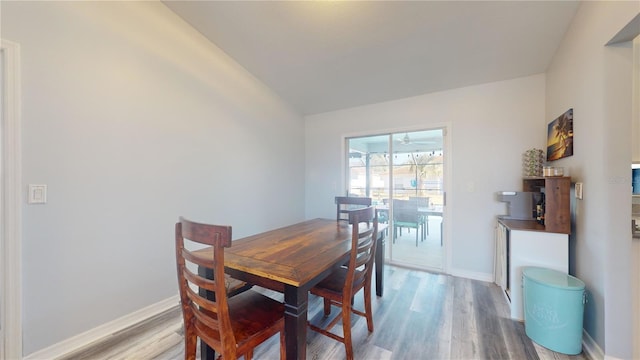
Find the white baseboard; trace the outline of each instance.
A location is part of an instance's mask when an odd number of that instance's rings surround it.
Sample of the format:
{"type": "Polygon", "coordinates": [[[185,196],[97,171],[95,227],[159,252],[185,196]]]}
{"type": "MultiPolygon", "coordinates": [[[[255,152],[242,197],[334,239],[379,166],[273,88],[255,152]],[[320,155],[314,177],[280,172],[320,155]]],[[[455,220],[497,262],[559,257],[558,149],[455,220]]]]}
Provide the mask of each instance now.
{"type": "Polygon", "coordinates": [[[612,357],[614,356],[605,355],[604,359],[607,360],[626,360],[622,358],[612,357]]]}
{"type": "Polygon", "coordinates": [[[494,282],[494,277],[493,273],[473,272],[465,270],[455,269],[450,269],[450,275],[464,278],[486,282],[494,282]]]}
{"type": "MultiPolygon", "coordinates": [[[[589,359],[594,360],[605,360],[605,354],[595,341],[590,336],[587,332],[583,330],[583,352],[587,355],[589,359]]],[[[608,357],[606,358],[610,360],[614,360],[614,358],[608,357]]]]}
{"type": "Polygon", "coordinates": [[[179,304],[180,300],[178,295],[169,298],[109,322],[48,347],[30,354],[23,359],[25,360],[48,359],[57,358],[70,353],[87,345],[140,322],[170,309],[179,304]]]}

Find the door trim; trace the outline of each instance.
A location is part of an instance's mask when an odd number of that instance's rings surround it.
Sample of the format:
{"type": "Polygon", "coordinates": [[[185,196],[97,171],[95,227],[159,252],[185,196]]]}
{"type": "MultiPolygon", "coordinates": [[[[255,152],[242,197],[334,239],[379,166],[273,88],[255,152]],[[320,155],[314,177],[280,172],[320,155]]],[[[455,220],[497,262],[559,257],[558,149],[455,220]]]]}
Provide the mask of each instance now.
{"type": "Polygon", "coordinates": [[[2,329],[2,350],[0,354],[0,359],[22,359],[22,278],[21,267],[22,263],[21,234],[21,142],[20,129],[21,111],[20,96],[21,92],[20,73],[20,49],[19,44],[2,39],[0,48],[3,54],[2,69],[3,78],[2,85],[2,110],[1,153],[0,164],[2,172],[2,186],[0,193],[2,230],[0,241],[0,264],[2,271],[1,280],[1,298],[0,318],[2,329]]]}
{"type": "MultiPolygon", "coordinates": [[[[453,200],[452,173],[452,161],[453,155],[451,141],[453,124],[449,121],[434,123],[425,123],[418,125],[379,129],[374,129],[345,133],[341,133],[341,176],[342,180],[338,186],[335,182],[334,189],[339,190],[335,193],[346,194],[349,187],[348,182],[348,159],[345,155],[348,147],[348,139],[352,138],[374,136],[387,135],[410,132],[438,129],[443,129],[443,150],[446,155],[443,166],[444,176],[444,190],[443,194],[445,202],[443,209],[443,259],[442,268],[439,269],[390,261],[390,264],[399,265],[405,267],[447,274],[451,274],[453,253],[451,244],[450,243],[452,238],[451,233],[453,227],[452,223],[451,206],[453,200]]],[[[390,175],[389,184],[394,172],[390,170],[390,175]]]]}

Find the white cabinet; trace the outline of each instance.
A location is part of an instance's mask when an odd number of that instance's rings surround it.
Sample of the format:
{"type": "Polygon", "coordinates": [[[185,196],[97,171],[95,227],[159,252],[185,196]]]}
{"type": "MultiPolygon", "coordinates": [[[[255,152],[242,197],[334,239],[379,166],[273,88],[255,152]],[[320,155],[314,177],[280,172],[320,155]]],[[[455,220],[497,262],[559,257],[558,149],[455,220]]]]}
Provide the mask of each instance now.
{"type": "Polygon", "coordinates": [[[500,270],[496,271],[496,283],[502,287],[510,302],[511,318],[518,320],[524,320],[523,306],[522,269],[527,266],[538,266],[568,273],[568,267],[569,235],[542,231],[528,230],[527,221],[507,220],[500,220],[496,234],[496,269],[500,268],[506,270],[506,278],[499,283],[499,274],[500,270]],[[502,236],[500,230],[502,225],[502,236]],[[502,245],[498,244],[502,240],[502,245]]]}
{"type": "Polygon", "coordinates": [[[495,236],[495,240],[496,252],[494,264],[494,282],[504,290],[506,290],[508,286],[507,282],[508,278],[507,273],[507,241],[508,231],[506,226],[498,221],[495,236]]]}

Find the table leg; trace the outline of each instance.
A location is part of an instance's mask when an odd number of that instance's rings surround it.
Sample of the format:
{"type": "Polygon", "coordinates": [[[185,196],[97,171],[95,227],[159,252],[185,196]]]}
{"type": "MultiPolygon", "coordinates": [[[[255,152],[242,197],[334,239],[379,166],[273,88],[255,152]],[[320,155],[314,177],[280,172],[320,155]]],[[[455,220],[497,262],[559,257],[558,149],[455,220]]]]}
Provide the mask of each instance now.
{"type": "Polygon", "coordinates": [[[385,243],[385,231],[379,231],[378,236],[376,247],[376,251],[374,259],[376,278],[376,295],[380,297],[383,295],[383,281],[384,265],[385,243]]]}
{"type": "Polygon", "coordinates": [[[291,360],[295,359],[302,360],[306,359],[306,345],[307,323],[308,291],[291,285],[285,285],[284,293],[285,303],[285,330],[286,356],[287,360],[291,360]]]}

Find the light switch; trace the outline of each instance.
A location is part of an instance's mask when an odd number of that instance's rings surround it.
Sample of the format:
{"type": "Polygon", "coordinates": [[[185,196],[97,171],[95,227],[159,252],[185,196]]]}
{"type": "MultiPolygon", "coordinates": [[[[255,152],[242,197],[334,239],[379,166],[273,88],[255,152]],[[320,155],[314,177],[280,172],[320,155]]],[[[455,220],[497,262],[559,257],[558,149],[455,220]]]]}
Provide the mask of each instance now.
{"type": "Polygon", "coordinates": [[[28,204],[45,204],[47,201],[47,185],[37,184],[29,184],[28,189],[28,204]]]}
{"type": "Polygon", "coordinates": [[[583,198],[583,183],[576,183],[575,186],[575,197],[578,199],[582,200],[583,198]]]}

